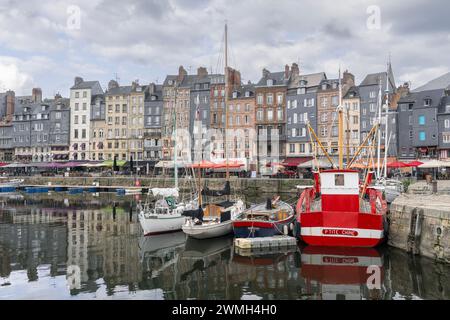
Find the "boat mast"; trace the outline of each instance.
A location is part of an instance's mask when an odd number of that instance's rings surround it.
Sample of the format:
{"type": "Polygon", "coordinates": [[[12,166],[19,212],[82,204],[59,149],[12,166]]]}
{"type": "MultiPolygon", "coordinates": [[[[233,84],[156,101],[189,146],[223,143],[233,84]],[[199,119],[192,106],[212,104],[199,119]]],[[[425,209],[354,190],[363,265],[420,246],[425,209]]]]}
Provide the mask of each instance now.
{"type": "Polygon", "coordinates": [[[174,133],[173,131],[174,137],[174,172],[175,184],[175,188],[178,189],[178,175],[177,156],[177,119],[176,115],[177,113],[176,109],[177,105],[177,85],[175,82],[174,91],[175,95],[174,104],[174,110],[173,114],[174,120],[174,133]]]}
{"type": "Polygon", "coordinates": [[[343,150],[344,128],[343,110],[342,103],[342,88],[341,75],[341,71],[339,67],[339,98],[338,115],[339,119],[338,126],[339,133],[338,131],[338,137],[339,159],[339,168],[340,170],[344,169],[343,164],[343,160],[344,154],[343,150]]]}
{"type": "Polygon", "coordinates": [[[386,77],[386,81],[385,102],[385,106],[386,110],[385,119],[385,141],[384,168],[384,176],[386,180],[387,178],[387,158],[389,146],[390,138],[389,136],[389,140],[387,140],[388,136],[389,113],[389,112],[389,62],[387,66],[386,77]]]}
{"type": "Polygon", "coordinates": [[[228,33],[227,22],[225,22],[225,56],[224,54],[225,62],[225,142],[224,147],[226,166],[226,180],[229,181],[229,177],[228,156],[227,136],[228,128],[228,80],[229,82],[228,75],[228,33]]]}
{"type": "Polygon", "coordinates": [[[378,125],[379,123],[378,130],[378,139],[377,144],[378,142],[377,149],[377,178],[379,181],[380,177],[380,174],[381,170],[380,166],[381,148],[381,111],[382,105],[381,107],[382,102],[381,91],[381,79],[379,79],[379,85],[378,104],[378,113],[379,111],[378,120],[378,125]]]}

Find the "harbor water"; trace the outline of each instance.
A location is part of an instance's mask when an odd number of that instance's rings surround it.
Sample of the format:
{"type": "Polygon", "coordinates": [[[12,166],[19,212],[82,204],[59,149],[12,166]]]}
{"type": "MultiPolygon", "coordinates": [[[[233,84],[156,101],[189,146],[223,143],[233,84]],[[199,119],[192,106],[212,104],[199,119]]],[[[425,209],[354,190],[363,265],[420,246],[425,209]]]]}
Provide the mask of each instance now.
{"type": "MultiPolygon", "coordinates": [[[[54,192],[50,194],[30,194],[20,193],[0,195],[0,299],[229,299],[305,299],[450,299],[450,266],[436,263],[431,260],[410,255],[402,251],[386,247],[376,249],[350,249],[306,247],[301,244],[284,250],[251,252],[234,248],[232,236],[205,241],[189,239],[181,232],[150,237],[143,237],[135,209],[136,202],[142,199],[138,196],[119,197],[113,194],[88,194],[72,195],[54,192]]],[[[266,200],[263,195],[245,199],[249,204],[266,200]]]]}

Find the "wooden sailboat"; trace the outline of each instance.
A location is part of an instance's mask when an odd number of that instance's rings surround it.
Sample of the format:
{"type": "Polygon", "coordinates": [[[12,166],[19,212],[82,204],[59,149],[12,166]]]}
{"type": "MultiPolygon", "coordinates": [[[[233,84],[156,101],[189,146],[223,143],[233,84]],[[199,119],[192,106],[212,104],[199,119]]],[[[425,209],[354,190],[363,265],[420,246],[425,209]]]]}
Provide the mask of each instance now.
{"type": "Polygon", "coordinates": [[[225,25],[225,120],[225,147],[224,151],[226,160],[225,164],[226,170],[226,183],[223,190],[210,190],[205,186],[202,190],[201,181],[201,169],[205,169],[217,167],[214,163],[203,161],[197,164],[191,166],[198,169],[198,209],[187,211],[184,213],[190,216],[181,229],[189,236],[198,239],[208,239],[223,236],[232,233],[233,229],[232,223],[234,219],[242,213],[245,208],[244,202],[239,198],[230,200],[231,192],[229,177],[229,165],[227,147],[228,113],[228,36],[227,24],[225,25]],[[226,197],[226,201],[214,201],[203,204],[203,197],[226,197]]]}
{"type": "MultiPolygon", "coordinates": [[[[338,109],[339,123],[339,165],[337,169],[318,171],[314,173],[315,184],[312,188],[307,188],[301,193],[296,207],[297,215],[295,231],[295,235],[309,245],[319,246],[375,247],[386,239],[387,227],[386,215],[387,205],[379,189],[370,185],[372,180],[373,172],[368,171],[364,181],[359,181],[359,172],[351,169],[353,163],[367,143],[374,140],[380,125],[378,121],[358,149],[352,160],[344,168],[343,155],[343,139],[344,133],[343,122],[342,87],[340,82],[340,101],[338,109]]],[[[312,137],[316,138],[316,142],[334,168],[334,163],[330,157],[310,125],[308,124],[312,145],[315,145],[312,137]]]]}

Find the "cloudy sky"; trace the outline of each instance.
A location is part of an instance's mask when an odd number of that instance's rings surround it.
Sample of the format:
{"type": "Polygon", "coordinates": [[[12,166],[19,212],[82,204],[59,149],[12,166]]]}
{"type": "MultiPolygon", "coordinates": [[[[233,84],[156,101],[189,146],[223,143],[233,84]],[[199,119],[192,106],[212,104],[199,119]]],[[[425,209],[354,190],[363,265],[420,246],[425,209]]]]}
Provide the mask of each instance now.
{"type": "Polygon", "coordinates": [[[329,77],[336,77],[339,66],[354,73],[359,83],[367,73],[383,71],[390,53],[397,84],[410,80],[413,88],[450,71],[450,26],[448,22],[450,3],[446,0],[349,0],[340,2],[335,0],[158,0],[32,0],[28,1],[0,0],[0,90],[13,89],[18,94],[28,94],[35,85],[41,87],[45,97],[59,92],[67,96],[74,77],[78,75],[87,80],[99,80],[104,87],[117,73],[121,84],[129,84],[137,78],[141,83],[162,82],[166,74],[176,74],[179,64],[194,73],[200,65],[216,72],[222,64],[220,56],[225,19],[229,23],[230,65],[240,70],[244,81],[258,81],[263,67],[273,71],[281,71],[286,63],[299,62],[301,71],[305,73],[325,71],[329,77]]]}

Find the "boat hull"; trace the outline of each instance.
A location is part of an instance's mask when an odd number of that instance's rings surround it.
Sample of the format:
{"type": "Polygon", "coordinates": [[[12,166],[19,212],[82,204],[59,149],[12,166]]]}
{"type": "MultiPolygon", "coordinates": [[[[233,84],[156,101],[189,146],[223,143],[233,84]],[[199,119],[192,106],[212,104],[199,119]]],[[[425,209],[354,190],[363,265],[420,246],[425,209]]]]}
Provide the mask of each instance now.
{"type": "Polygon", "coordinates": [[[276,235],[280,235],[284,234],[285,226],[290,231],[290,226],[294,221],[296,217],[293,216],[283,221],[272,222],[249,220],[238,220],[233,222],[233,227],[234,233],[236,238],[243,238],[266,237],[271,237],[276,235]]]}
{"type": "Polygon", "coordinates": [[[226,221],[226,222],[210,224],[211,225],[197,225],[199,226],[188,224],[190,225],[183,225],[182,229],[184,233],[191,237],[195,239],[207,239],[221,237],[233,233],[233,226],[232,221],[226,221]]]}
{"type": "Polygon", "coordinates": [[[168,233],[173,232],[181,231],[186,218],[186,217],[179,215],[168,216],[164,215],[159,216],[155,215],[150,218],[144,218],[140,215],[140,222],[145,236],[155,235],[168,233]]]}
{"type": "Polygon", "coordinates": [[[376,247],[385,241],[386,227],[385,216],[381,215],[355,212],[312,212],[310,213],[302,213],[300,223],[301,230],[300,235],[300,239],[307,244],[313,246],[356,247],[376,247]]]}

